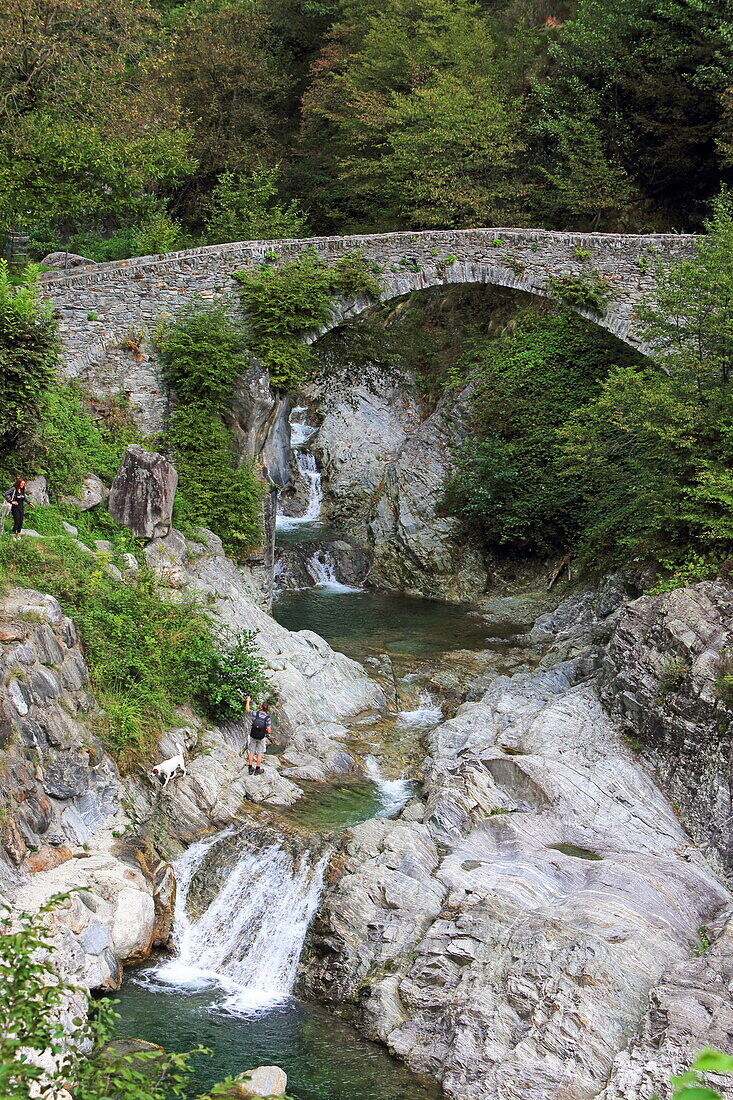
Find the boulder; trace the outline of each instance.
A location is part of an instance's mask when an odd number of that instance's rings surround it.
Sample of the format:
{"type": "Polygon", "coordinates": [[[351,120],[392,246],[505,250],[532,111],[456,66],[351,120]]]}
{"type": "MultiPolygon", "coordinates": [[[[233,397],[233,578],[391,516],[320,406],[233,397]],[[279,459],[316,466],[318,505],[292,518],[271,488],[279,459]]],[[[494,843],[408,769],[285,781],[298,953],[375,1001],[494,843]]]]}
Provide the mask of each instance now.
{"type": "Polygon", "coordinates": [[[49,504],[49,499],[46,480],[42,475],[26,481],[26,491],[32,503],[38,505],[45,505],[49,504]]]}
{"type": "Polygon", "coordinates": [[[109,510],[112,517],[120,524],[126,526],[138,537],[151,538],[165,535],[170,529],[173,505],[178,479],[175,467],[160,454],[146,451],[137,444],[128,446],[112,486],[109,499],[109,510]]]}
{"type": "Polygon", "coordinates": [[[47,254],[40,262],[42,266],[46,268],[64,270],[70,268],[74,268],[85,265],[96,265],[97,262],[83,256],[65,251],[58,251],[47,254]]]}
{"type": "Polygon", "coordinates": [[[109,491],[100,479],[95,475],[91,474],[84,479],[80,493],[75,496],[62,497],[62,502],[76,507],[82,511],[87,511],[97,506],[109,496],[109,491]]]}
{"type": "Polygon", "coordinates": [[[287,1087],[287,1076],[283,1070],[275,1066],[261,1066],[253,1070],[244,1072],[233,1079],[225,1091],[217,1091],[216,1095],[231,1100],[256,1100],[260,1098],[280,1097],[285,1094],[287,1087]]]}

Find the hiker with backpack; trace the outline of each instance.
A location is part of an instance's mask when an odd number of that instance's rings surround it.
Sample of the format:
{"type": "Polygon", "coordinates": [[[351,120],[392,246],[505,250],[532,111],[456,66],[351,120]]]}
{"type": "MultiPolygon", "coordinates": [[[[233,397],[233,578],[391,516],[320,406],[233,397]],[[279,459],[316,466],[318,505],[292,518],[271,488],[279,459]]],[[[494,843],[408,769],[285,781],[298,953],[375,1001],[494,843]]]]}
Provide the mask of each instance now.
{"type": "Polygon", "coordinates": [[[34,506],[27,493],[25,479],[18,478],[12,487],[3,494],[4,509],[3,520],[3,528],[4,522],[5,509],[9,509],[12,513],[13,525],[12,539],[18,541],[20,537],[23,525],[25,507],[27,503],[30,507],[34,506]]]}
{"type": "Polygon", "coordinates": [[[245,708],[246,714],[252,714],[248,742],[248,774],[263,774],[262,759],[267,747],[267,739],[271,732],[271,722],[268,710],[268,701],[261,702],[259,709],[252,711],[251,704],[251,699],[248,695],[245,708]],[[256,767],[254,765],[256,756],[256,767]]]}

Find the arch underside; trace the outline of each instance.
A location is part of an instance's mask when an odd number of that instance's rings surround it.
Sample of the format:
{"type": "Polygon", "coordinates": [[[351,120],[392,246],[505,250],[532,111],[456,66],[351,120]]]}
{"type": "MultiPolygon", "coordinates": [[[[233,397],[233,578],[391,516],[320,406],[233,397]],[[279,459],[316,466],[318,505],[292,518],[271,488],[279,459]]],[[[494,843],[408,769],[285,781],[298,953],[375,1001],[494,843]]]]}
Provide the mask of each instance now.
{"type": "MultiPolygon", "coordinates": [[[[506,268],[463,261],[457,261],[445,270],[406,272],[383,279],[384,288],[379,301],[385,303],[414,292],[454,285],[474,286],[479,285],[500,287],[559,302],[545,281],[539,282],[530,275],[518,275],[506,268]]],[[[610,299],[607,309],[601,312],[564,303],[565,307],[611,333],[622,342],[642,353],[649,353],[649,349],[635,329],[633,302],[619,297],[610,299]]],[[[304,341],[311,344],[328,333],[374,308],[374,300],[363,294],[352,299],[335,303],[328,323],[316,332],[307,336],[304,341]]]]}

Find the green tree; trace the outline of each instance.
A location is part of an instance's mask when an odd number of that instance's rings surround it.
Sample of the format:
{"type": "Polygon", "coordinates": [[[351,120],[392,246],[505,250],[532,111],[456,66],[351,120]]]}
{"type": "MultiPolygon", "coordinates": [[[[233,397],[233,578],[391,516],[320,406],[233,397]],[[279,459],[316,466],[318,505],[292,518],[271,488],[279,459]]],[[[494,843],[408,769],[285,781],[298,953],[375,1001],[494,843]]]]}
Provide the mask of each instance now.
{"type": "Polygon", "coordinates": [[[279,168],[260,167],[249,173],[237,175],[226,171],[218,179],[209,199],[205,217],[206,238],[212,243],[246,240],[261,240],[306,237],[308,232],[305,218],[295,201],[284,203],[279,200],[279,168]]]}
{"type": "Polygon", "coordinates": [[[12,282],[6,261],[0,261],[0,443],[5,448],[15,445],[27,431],[37,416],[43,395],[53,380],[59,349],[56,323],[50,305],[39,298],[36,267],[27,267],[19,284],[12,282]]]}
{"type": "Polygon", "coordinates": [[[492,34],[485,19],[470,0],[391,0],[385,5],[360,11],[350,5],[315,70],[315,76],[304,101],[304,144],[315,151],[315,189],[347,225],[383,228],[440,224],[461,225],[510,217],[517,209],[516,167],[522,144],[518,136],[518,107],[501,82],[492,34]]]}
{"type": "Polygon", "coordinates": [[[599,381],[620,357],[627,361],[633,358],[612,337],[568,313],[528,311],[520,317],[513,335],[479,344],[473,361],[459,372],[472,375],[476,389],[473,404],[475,419],[474,432],[459,452],[456,471],[448,486],[448,502],[466,522],[481,533],[489,546],[519,553],[547,553],[572,544],[582,524],[586,505],[582,472],[571,473],[566,469],[561,432],[567,421],[598,392],[599,381]]]}
{"type": "Polygon", "coordinates": [[[19,224],[33,227],[37,234],[79,227],[109,218],[130,215],[146,203],[148,195],[184,177],[194,166],[188,150],[189,139],[174,100],[162,103],[154,91],[156,13],[145,0],[35,0],[23,5],[7,0],[0,2],[0,229],[19,224]]]}
{"type": "Polygon", "coordinates": [[[570,19],[555,32],[549,48],[551,64],[537,88],[531,112],[537,128],[536,158],[547,172],[538,205],[560,226],[600,221],[604,226],[644,224],[672,220],[673,225],[698,225],[704,204],[719,188],[724,165],[715,139],[725,136],[722,94],[733,82],[733,52],[730,47],[731,0],[579,0],[570,19]],[[583,181],[600,183],[601,205],[583,190],[583,181]]]}
{"type": "Polygon", "coordinates": [[[196,177],[196,192],[199,196],[214,186],[222,173],[246,174],[261,163],[272,164],[281,160],[283,116],[289,84],[285,58],[279,52],[266,6],[256,1],[244,5],[226,0],[197,0],[181,7],[171,22],[172,36],[167,60],[160,70],[163,90],[179,101],[193,125],[194,139],[193,150],[200,164],[196,177]]]}
{"type": "Polygon", "coordinates": [[[713,217],[706,222],[706,232],[691,258],[668,266],[660,263],[657,268],[657,290],[654,301],[646,303],[639,313],[645,329],[645,337],[664,369],[694,384],[701,398],[713,387],[726,386],[733,378],[733,197],[724,191],[713,203],[713,217]]]}

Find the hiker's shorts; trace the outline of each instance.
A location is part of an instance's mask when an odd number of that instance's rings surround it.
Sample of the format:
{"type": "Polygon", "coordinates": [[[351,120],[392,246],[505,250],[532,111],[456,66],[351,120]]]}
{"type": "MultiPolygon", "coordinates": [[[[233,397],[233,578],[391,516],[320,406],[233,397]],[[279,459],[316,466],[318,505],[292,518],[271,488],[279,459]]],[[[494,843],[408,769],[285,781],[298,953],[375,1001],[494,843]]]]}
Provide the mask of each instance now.
{"type": "Polygon", "coordinates": [[[265,754],[267,746],[267,737],[257,738],[250,736],[248,739],[247,752],[256,755],[261,755],[265,754]]]}

